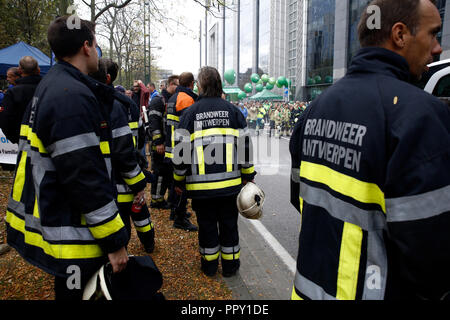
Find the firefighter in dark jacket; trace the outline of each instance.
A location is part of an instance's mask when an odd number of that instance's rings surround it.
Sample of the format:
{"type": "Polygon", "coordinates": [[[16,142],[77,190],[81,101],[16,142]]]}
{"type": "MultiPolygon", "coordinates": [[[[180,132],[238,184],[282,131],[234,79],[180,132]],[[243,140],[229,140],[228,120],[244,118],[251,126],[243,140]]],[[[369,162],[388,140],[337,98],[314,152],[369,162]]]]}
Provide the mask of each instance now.
{"type": "Polygon", "coordinates": [[[369,3],[379,7],[384,28],[371,28],[369,13],[363,13],[358,30],[362,49],[356,54],[345,77],[327,90],[311,104],[302,116],[292,138],[290,147],[294,166],[292,179],[298,193],[291,198],[302,215],[296,278],[292,299],[376,300],[381,299],[449,299],[450,295],[450,185],[450,111],[441,101],[409,83],[418,80],[436,55],[442,52],[437,36],[442,26],[439,11],[430,0],[407,1],[393,0],[377,0],[369,3]]]}
{"type": "Polygon", "coordinates": [[[227,277],[234,275],[240,267],[240,252],[238,226],[238,211],[236,201],[238,195],[243,185],[253,180],[256,173],[251,160],[251,142],[246,122],[240,110],[232,104],[221,98],[222,92],[222,84],[220,75],[216,69],[211,67],[203,67],[200,72],[198,79],[201,96],[199,100],[182,115],[177,136],[182,139],[174,150],[174,177],[177,193],[187,193],[187,197],[192,199],[193,208],[196,213],[199,227],[199,242],[201,257],[201,269],[207,276],[213,276],[217,271],[220,256],[221,258],[223,275],[227,277]]]}
{"type": "Polygon", "coordinates": [[[55,299],[81,299],[84,287],[91,276],[109,259],[114,272],[120,272],[126,267],[128,256],[126,247],[128,235],[115,202],[116,193],[108,167],[108,163],[102,153],[100,141],[111,141],[111,131],[107,114],[91,90],[97,91],[87,74],[98,69],[98,60],[94,23],[80,19],[80,28],[69,30],[66,17],[60,17],[51,23],[48,32],[49,43],[58,61],[38,86],[31,104],[27,107],[21,128],[17,166],[6,217],[8,244],[17,250],[20,255],[30,263],[55,276],[55,299]]]}
{"type": "MultiPolygon", "coordinates": [[[[194,87],[194,76],[189,72],[183,72],[179,78],[179,87],[177,87],[175,94],[170,98],[167,105],[166,124],[165,149],[165,161],[170,164],[172,163],[173,155],[173,150],[175,146],[175,132],[178,127],[181,115],[198,99],[198,96],[192,91],[194,87]]],[[[187,200],[186,193],[175,194],[171,216],[174,221],[173,227],[190,231],[196,231],[199,229],[190,222],[187,210],[187,200]]],[[[174,184],[172,179],[172,194],[174,194],[174,184]]]]}
{"type": "Polygon", "coordinates": [[[27,106],[32,99],[36,88],[42,78],[40,75],[40,70],[37,62],[33,57],[25,56],[19,62],[19,72],[21,73],[22,77],[16,80],[16,85],[7,91],[0,108],[0,127],[7,138],[13,143],[18,144],[19,140],[21,122],[27,106]]]}
{"type": "Polygon", "coordinates": [[[119,66],[110,59],[103,58],[99,60],[99,69],[96,73],[90,74],[91,77],[100,82],[108,85],[110,91],[102,90],[107,93],[101,100],[110,111],[110,119],[112,134],[112,142],[110,146],[105,142],[102,151],[106,157],[111,156],[111,160],[113,176],[117,189],[117,202],[121,217],[126,227],[129,239],[131,238],[131,225],[130,218],[133,222],[138,236],[147,253],[152,253],[154,249],[154,226],[151,220],[150,214],[144,198],[147,179],[142,169],[138,163],[137,156],[139,152],[137,148],[138,143],[130,127],[139,120],[139,112],[136,105],[131,99],[116,91],[112,85],[116,78],[119,66]],[[133,204],[138,204],[139,211],[133,212],[133,204]]]}
{"type": "Polygon", "coordinates": [[[168,203],[165,199],[166,191],[171,187],[172,179],[172,174],[171,163],[164,161],[165,155],[165,139],[166,135],[165,130],[165,125],[166,105],[172,95],[175,94],[176,89],[179,85],[179,76],[171,76],[168,80],[168,87],[162,94],[155,97],[150,103],[148,112],[149,126],[149,136],[152,142],[151,150],[152,170],[157,181],[151,185],[151,208],[170,209],[173,202],[174,202],[173,195],[170,197],[168,203]]]}

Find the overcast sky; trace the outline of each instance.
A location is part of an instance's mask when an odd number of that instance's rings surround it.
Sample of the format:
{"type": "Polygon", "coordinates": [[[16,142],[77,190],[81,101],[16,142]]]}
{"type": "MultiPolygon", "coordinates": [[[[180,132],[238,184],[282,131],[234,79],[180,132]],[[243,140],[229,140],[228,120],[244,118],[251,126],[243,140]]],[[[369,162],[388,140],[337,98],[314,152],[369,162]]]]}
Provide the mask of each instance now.
{"type": "MultiPolygon", "coordinates": [[[[170,10],[170,16],[174,18],[177,17],[183,17],[183,23],[192,31],[185,35],[181,32],[174,31],[173,35],[161,31],[158,36],[158,39],[150,42],[152,47],[162,47],[161,50],[152,49],[157,58],[156,63],[159,68],[173,70],[173,74],[179,74],[185,71],[190,71],[196,74],[199,68],[200,62],[200,50],[198,38],[200,20],[204,19],[204,9],[193,1],[189,0],[161,0],[157,4],[170,10]]],[[[90,15],[86,5],[83,4],[81,0],[75,0],[74,2],[77,6],[79,16],[84,19],[89,19],[90,15]]],[[[104,46],[109,46],[109,44],[102,43],[106,40],[98,38],[98,41],[104,46]]]]}

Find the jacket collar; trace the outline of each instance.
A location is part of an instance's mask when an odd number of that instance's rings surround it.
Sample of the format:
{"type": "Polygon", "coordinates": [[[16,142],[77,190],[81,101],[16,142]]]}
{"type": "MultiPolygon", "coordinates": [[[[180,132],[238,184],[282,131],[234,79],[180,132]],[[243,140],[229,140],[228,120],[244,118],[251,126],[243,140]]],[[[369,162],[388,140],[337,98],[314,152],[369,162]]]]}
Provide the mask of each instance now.
{"type": "Polygon", "coordinates": [[[367,47],[359,50],[353,59],[351,65],[348,70],[348,74],[361,73],[375,73],[382,74],[396,78],[400,80],[410,82],[412,79],[409,69],[409,65],[405,58],[390,50],[378,47],[367,47]]]}
{"type": "Polygon", "coordinates": [[[187,94],[193,98],[195,102],[198,98],[198,95],[197,95],[189,88],[181,86],[178,86],[176,90],[176,93],[183,92],[187,94]]]}
{"type": "Polygon", "coordinates": [[[41,81],[42,77],[43,76],[37,75],[26,76],[28,77],[18,78],[20,79],[16,80],[16,84],[18,85],[33,84],[37,84],[41,81]]]}

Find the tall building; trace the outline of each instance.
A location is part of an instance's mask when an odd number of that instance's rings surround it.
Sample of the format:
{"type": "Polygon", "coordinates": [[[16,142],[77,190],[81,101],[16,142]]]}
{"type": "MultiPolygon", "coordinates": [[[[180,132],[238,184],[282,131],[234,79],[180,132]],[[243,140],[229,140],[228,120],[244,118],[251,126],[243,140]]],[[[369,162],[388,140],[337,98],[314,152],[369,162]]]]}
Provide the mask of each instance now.
{"type": "MultiPolygon", "coordinates": [[[[220,13],[208,18],[208,38],[210,50],[208,64],[216,67],[223,74],[225,70],[232,69],[239,73],[239,85],[242,89],[246,82],[250,81],[250,75],[256,70],[261,74],[266,73],[273,77],[285,76],[291,80],[290,96],[291,100],[312,100],[345,75],[353,57],[360,48],[357,31],[357,27],[363,11],[371,0],[228,0],[225,14],[221,8],[220,13]]],[[[450,13],[450,1],[437,0],[436,4],[443,20],[443,28],[439,36],[444,52],[438,59],[450,59],[450,13]]],[[[281,94],[281,89],[273,89],[281,94]]]]}

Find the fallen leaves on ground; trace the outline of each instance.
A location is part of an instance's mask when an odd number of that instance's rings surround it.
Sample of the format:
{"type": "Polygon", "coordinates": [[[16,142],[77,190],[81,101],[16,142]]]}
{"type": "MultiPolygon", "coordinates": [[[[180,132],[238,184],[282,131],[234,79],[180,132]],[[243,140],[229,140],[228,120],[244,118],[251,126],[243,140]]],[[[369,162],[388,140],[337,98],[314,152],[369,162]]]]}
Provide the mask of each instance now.
{"type": "MultiPolygon", "coordinates": [[[[169,220],[170,210],[151,209],[152,219],[155,226],[155,252],[150,254],[163,276],[163,284],[161,291],[168,300],[232,300],[232,292],[226,285],[219,271],[217,275],[211,278],[204,275],[200,269],[200,255],[198,249],[198,233],[185,231],[173,228],[173,221],[169,220]]],[[[16,251],[13,249],[0,257],[0,300],[54,300],[54,278],[23,260],[16,251]]],[[[6,243],[6,229],[4,221],[9,196],[13,180],[13,173],[0,170],[0,243],[6,243]]],[[[141,256],[146,255],[133,227],[132,237],[128,247],[130,255],[141,256]]],[[[146,194],[147,203],[150,203],[150,186],[148,186],[146,194]]],[[[195,214],[188,205],[188,210],[192,212],[191,222],[196,222],[195,214]]]]}

